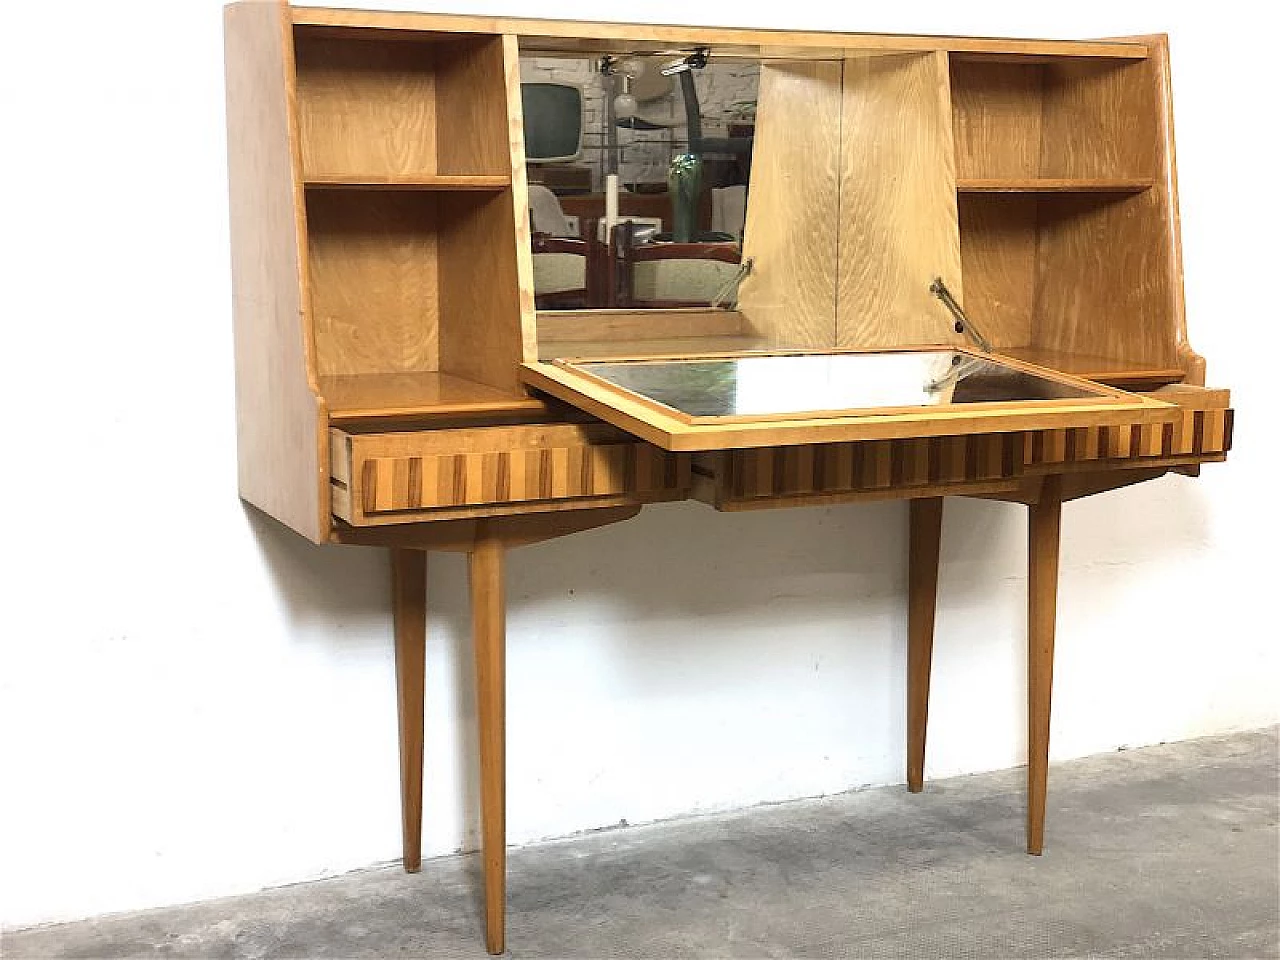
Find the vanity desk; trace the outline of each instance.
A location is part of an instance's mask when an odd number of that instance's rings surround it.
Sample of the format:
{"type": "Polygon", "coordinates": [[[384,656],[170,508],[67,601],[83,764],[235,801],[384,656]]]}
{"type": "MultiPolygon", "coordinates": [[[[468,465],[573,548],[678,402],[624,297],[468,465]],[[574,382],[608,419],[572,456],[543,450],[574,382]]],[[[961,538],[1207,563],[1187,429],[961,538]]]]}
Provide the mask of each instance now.
{"type": "Polygon", "coordinates": [[[943,499],[953,495],[1010,501],[1029,510],[1027,851],[1039,854],[1043,838],[1061,503],[1225,459],[1232,440],[1228,391],[1205,387],[1205,363],[1186,342],[1166,39],[1162,35],[1084,43],[584,23],[327,9],[248,1],[225,10],[240,496],[313,543],[385,546],[391,555],[405,869],[420,867],[427,553],[466,552],[477,675],[487,950],[504,951],[504,556],[512,548],[631,518],[647,503],[695,498],[726,512],[889,499],[909,500],[907,786],[921,790],[943,499]],[[702,308],[536,311],[521,89],[522,60],[578,57],[607,65],[660,57],[676,75],[719,63],[758,65],[749,191],[735,288],[702,308]]]}

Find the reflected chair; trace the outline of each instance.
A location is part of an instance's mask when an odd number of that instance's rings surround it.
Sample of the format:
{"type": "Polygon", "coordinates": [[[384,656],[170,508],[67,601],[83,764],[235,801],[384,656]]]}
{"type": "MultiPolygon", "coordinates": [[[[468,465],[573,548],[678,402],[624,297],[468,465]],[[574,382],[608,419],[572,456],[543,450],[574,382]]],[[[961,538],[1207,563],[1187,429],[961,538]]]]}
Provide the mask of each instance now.
{"type": "Polygon", "coordinates": [[[614,230],[614,259],[607,277],[613,282],[609,291],[610,307],[642,309],[707,306],[737,275],[741,261],[741,248],[735,243],[634,243],[632,223],[622,223],[614,230]]]}
{"type": "Polygon", "coordinates": [[[584,223],[585,236],[581,238],[553,236],[541,233],[533,234],[531,244],[536,308],[541,310],[598,308],[605,306],[607,301],[605,274],[606,250],[597,237],[596,221],[589,220],[584,223]]]}

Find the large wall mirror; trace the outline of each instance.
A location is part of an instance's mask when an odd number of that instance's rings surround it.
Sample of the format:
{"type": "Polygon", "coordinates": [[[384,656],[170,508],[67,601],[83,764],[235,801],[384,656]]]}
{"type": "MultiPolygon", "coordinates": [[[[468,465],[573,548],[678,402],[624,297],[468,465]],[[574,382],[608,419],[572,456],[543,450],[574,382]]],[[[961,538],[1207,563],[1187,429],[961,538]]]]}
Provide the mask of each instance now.
{"type": "Polygon", "coordinates": [[[691,50],[658,54],[522,54],[521,70],[536,309],[541,310],[662,309],[734,305],[743,273],[742,248],[760,76],[759,61],[706,56],[705,51],[691,50]]]}

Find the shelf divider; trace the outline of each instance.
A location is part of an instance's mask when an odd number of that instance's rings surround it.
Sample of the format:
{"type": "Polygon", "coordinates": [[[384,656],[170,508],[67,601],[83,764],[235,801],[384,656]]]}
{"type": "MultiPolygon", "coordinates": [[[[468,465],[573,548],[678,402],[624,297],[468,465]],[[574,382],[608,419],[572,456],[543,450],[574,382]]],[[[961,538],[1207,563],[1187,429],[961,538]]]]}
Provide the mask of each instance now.
{"type": "Polygon", "coordinates": [[[1144,192],[1154,186],[1154,179],[1148,178],[957,178],[957,191],[962,194],[1012,193],[1017,194],[1071,194],[1094,193],[1131,194],[1144,192]]]}
{"type": "Polygon", "coordinates": [[[511,180],[509,175],[360,175],[338,174],[312,174],[304,177],[304,184],[309,189],[336,189],[398,191],[500,191],[509,187],[511,180]]]}

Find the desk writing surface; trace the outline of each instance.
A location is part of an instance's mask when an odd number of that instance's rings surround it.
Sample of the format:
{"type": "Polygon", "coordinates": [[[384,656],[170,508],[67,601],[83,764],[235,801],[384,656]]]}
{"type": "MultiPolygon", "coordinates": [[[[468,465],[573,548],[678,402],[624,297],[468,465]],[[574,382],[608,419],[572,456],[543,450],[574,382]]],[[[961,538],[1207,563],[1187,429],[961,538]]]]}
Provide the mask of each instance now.
{"type": "Polygon", "coordinates": [[[625,356],[567,359],[522,365],[526,382],[665,449],[687,451],[1062,428],[1165,422],[1172,417],[1168,404],[1008,358],[961,347],[914,347],[882,350],[776,351],[754,354],[706,354],[681,357],[625,356]]]}
{"type": "Polygon", "coordinates": [[[932,351],[745,356],[716,358],[586,362],[576,364],[577,369],[692,418],[757,417],[890,408],[931,407],[971,403],[1070,399],[1101,396],[1100,392],[950,350],[932,351]]]}

